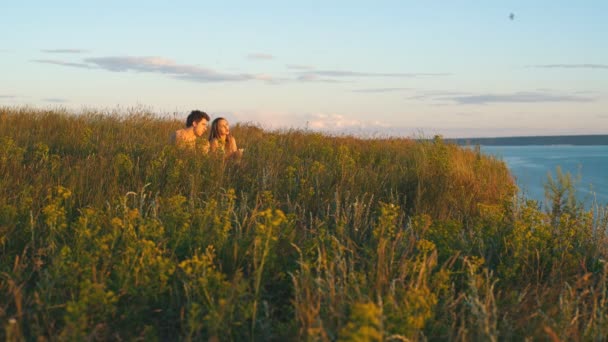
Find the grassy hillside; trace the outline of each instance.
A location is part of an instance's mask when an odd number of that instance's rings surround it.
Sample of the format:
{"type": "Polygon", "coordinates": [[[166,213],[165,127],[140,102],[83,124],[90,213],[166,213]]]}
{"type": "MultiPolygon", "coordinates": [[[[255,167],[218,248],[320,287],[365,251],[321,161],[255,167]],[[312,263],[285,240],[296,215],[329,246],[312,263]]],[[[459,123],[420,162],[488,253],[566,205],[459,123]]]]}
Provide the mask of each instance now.
{"type": "Polygon", "coordinates": [[[70,114],[24,108],[0,108],[0,339],[235,340],[485,340],[534,338],[601,339],[608,334],[606,212],[585,212],[569,198],[567,182],[552,181],[553,207],[545,214],[533,201],[516,200],[516,188],[503,162],[439,140],[419,142],[406,139],[363,140],[350,137],[329,137],[306,131],[267,132],[252,126],[236,126],[232,131],[246,151],[240,162],[179,151],[168,145],[169,135],[183,123],[139,112],[70,114]]]}

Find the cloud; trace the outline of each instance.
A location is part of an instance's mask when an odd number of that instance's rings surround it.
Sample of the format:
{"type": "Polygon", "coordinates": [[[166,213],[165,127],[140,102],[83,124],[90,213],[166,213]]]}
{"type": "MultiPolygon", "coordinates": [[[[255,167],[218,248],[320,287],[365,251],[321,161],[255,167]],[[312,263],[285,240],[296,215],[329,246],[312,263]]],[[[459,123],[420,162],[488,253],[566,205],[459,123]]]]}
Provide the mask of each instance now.
{"type": "Polygon", "coordinates": [[[359,128],[363,127],[363,123],[359,120],[346,118],[345,116],[338,114],[330,114],[316,113],[311,115],[310,119],[308,121],[308,126],[313,129],[329,130],[333,130],[346,128],[350,128],[354,127],[359,128]]]}
{"type": "Polygon", "coordinates": [[[266,83],[271,84],[278,84],[288,80],[284,78],[278,78],[271,75],[265,74],[255,74],[257,75],[252,75],[253,79],[266,82],[266,83]]]}
{"type": "Polygon", "coordinates": [[[274,59],[274,56],[269,54],[261,53],[255,53],[247,55],[249,56],[246,57],[251,60],[269,60],[274,59]]]}
{"type": "Polygon", "coordinates": [[[535,65],[532,67],[541,68],[554,68],[575,69],[608,69],[608,64],[547,64],[543,65],[535,65]]]}
{"type": "Polygon", "coordinates": [[[470,118],[479,115],[479,113],[467,112],[457,112],[453,114],[464,118],[470,118]]]}
{"type": "Polygon", "coordinates": [[[64,66],[82,68],[87,69],[91,69],[94,67],[92,66],[87,64],[81,63],[67,62],[58,60],[44,59],[39,59],[35,60],[32,60],[33,62],[58,65],[64,66]]]}
{"type": "Polygon", "coordinates": [[[453,103],[467,105],[471,104],[478,105],[483,105],[491,103],[531,103],[564,102],[592,102],[596,100],[590,93],[576,92],[568,94],[561,94],[547,90],[543,91],[538,90],[536,91],[522,91],[518,92],[497,94],[493,93],[478,93],[455,91],[424,91],[416,95],[405,98],[411,100],[423,100],[440,102],[446,104],[453,103]]]}
{"type": "Polygon", "coordinates": [[[223,73],[208,69],[192,65],[178,64],[169,59],[158,57],[102,57],[98,58],[86,58],[85,62],[92,64],[102,69],[115,72],[134,71],[169,75],[177,79],[199,82],[215,82],[236,81],[261,80],[270,82],[275,80],[271,76],[265,75],[235,74],[223,73]]]}
{"type": "Polygon", "coordinates": [[[447,76],[451,74],[445,73],[379,73],[363,72],[340,70],[314,70],[312,71],[301,72],[302,76],[332,77],[368,77],[409,78],[419,77],[434,76],[447,76]]]}
{"type": "Polygon", "coordinates": [[[389,124],[377,120],[369,121],[365,121],[348,117],[344,115],[335,113],[314,113],[303,116],[306,121],[306,127],[315,130],[342,133],[353,133],[364,134],[373,133],[390,128],[389,124]]]}
{"type": "Polygon", "coordinates": [[[213,82],[236,81],[259,80],[270,82],[276,82],[279,81],[268,75],[235,74],[223,73],[208,69],[192,65],[178,64],[169,59],[158,57],[122,57],[107,57],[87,58],[83,60],[86,63],[77,63],[46,59],[32,60],[35,62],[90,69],[100,69],[115,72],[125,72],[130,71],[161,74],[167,75],[176,79],[200,82],[213,82]]]}
{"type": "Polygon", "coordinates": [[[366,136],[390,129],[392,129],[392,125],[376,120],[363,120],[336,113],[298,113],[281,111],[253,110],[233,112],[218,112],[223,116],[231,118],[236,121],[243,122],[252,123],[266,129],[310,129],[310,130],[341,134],[354,134],[366,136]]]}
{"type": "Polygon", "coordinates": [[[48,53],[70,54],[77,54],[90,52],[88,50],[80,49],[42,49],[41,52],[48,53]]]}
{"type": "Polygon", "coordinates": [[[0,94],[0,99],[14,99],[18,97],[14,95],[4,95],[0,94]]]}
{"type": "Polygon", "coordinates": [[[65,103],[69,101],[67,99],[59,98],[46,98],[41,100],[45,101],[43,102],[60,103],[65,103]]]}
{"type": "Polygon", "coordinates": [[[344,81],[342,81],[337,80],[328,78],[324,78],[318,75],[312,74],[303,74],[305,75],[301,75],[296,78],[297,81],[306,82],[313,82],[332,83],[340,83],[344,81]]]}
{"type": "Polygon", "coordinates": [[[449,98],[459,96],[472,95],[472,93],[465,92],[459,91],[453,91],[438,90],[434,91],[423,91],[416,95],[406,97],[406,99],[411,100],[425,100],[423,99],[440,100],[445,101],[446,98],[449,98]]]}
{"type": "Polygon", "coordinates": [[[289,64],[285,66],[289,69],[300,70],[310,70],[315,69],[312,67],[307,65],[289,64]]]}
{"type": "MultiPolygon", "coordinates": [[[[444,73],[375,73],[339,70],[306,70],[307,66],[292,66],[301,70],[294,73],[288,78],[281,78],[266,74],[234,73],[221,72],[214,70],[193,65],[179,64],[172,60],[163,57],[149,56],[141,57],[135,56],[111,56],[107,57],[92,57],[83,59],[82,62],[74,62],[52,59],[40,59],[32,60],[33,62],[88,69],[99,69],[114,72],[126,72],[130,71],[146,73],[162,74],[180,80],[199,82],[231,82],[257,80],[272,84],[290,81],[337,83],[359,77],[409,77],[445,76],[450,74],[444,73]]],[[[389,91],[385,89],[381,91],[389,91]]]]}
{"type": "Polygon", "coordinates": [[[352,90],[352,92],[363,93],[379,93],[396,92],[400,91],[411,90],[411,88],[368,88],[364,89],[358,89],[352,90]]]}
{"type": "Polygon", "coordinates": [[[517,93],[505,94],[484,94],[461,96],[457,96],[449,98],[444,98],[444,100],[450,100],[459,104],[477,104],[500,103],[524,103],[569,102],[591,102],[595,99],[588,97],[569,95],[564,95],[536,92],[515,92],[517,93]]]}
{"type": "Polygon", "coordinates": [[[139,57],[120,56],[116,57],[107,57],[87,58],[83,60],[86,63],[77,63],[58,60],[46,59],[33,60],[34,62],[89,69],[100,69],[115,72],[125,72],[130,71],[162,74],[170,76],[176,79],[199,82],[215,82],[238,81],[258,80],[270,83],[276,83],[282,81],[282,79],[278,79],[266,74],[248,74],[244,73],[238,74],[223,73],[208,69],[192,65],[178,64],[169,59],[161,57],[139,57]]]}
{"type": "Polygon", "coordinates": [[[309,70],[305,71],[301,71],[296,73],[298,75],[295,80],[305,82],[334,82],[332,83],[343,82],[336,79],[338,78],[346,79],[361,78],[371,78],[375,77],[382,78],[408,78],[425,77],[448,76],[448,73],[383,73],[361,72],[345,70],[309,70]]]}

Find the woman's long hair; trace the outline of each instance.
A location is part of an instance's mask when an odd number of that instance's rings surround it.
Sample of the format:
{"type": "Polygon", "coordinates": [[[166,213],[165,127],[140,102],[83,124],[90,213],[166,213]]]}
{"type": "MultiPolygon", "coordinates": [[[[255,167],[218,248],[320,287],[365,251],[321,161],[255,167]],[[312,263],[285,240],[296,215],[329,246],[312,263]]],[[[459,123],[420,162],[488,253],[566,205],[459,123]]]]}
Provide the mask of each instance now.
{"type": "MultiPolygon", "coordinates": [[[[210,133],[209,136],[209,140],[210,142],[216,139],[219,141],[220,136],[219,129],[219,122],[222,120],[226,120],[222,117],[217,117],[219,118],[214,119],[211,125],[210,133]]],[[[230,139],[230,134],[226,136],[225,144],[227,145],[229,143],[230,139]]]]}
{"type": "Polygon", "coordinates": [[[224,120],[226,120],[225,119],[221,117],[217,117],[219,118],[214,119],[211,125],[211,127],[209,137],[209,141],[211,141],[214,139],[219,139],[219,121],[224,120]]]}

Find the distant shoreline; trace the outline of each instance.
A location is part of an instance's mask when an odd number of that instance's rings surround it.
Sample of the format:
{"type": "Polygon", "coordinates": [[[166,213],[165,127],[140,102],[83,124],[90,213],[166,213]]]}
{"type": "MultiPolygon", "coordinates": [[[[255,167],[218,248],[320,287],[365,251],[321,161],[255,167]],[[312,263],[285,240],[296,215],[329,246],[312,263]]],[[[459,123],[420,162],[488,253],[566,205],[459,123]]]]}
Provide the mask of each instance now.
{"type": "Polygon", "coordinates": [[[507,137],[475,138],[465,138],[445,139],[446,142],[450,142],[459,145],[474,145],[497,146],[514,146],[537,145],[570,145],[585,146],[608,145],[608,135],[565,135],[563,136],[529,136],[507,137]]]}

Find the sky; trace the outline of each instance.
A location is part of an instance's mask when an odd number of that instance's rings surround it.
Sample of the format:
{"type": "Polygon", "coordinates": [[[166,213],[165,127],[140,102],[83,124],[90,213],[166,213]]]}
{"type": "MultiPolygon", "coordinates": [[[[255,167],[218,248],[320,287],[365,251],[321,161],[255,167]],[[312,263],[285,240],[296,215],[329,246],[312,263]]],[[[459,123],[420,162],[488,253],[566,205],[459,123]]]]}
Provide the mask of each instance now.
{"type": "Polygon", "coordinates": [[[55,1],[3,1],[0,5],[0,107],[65,108],[76,113],[91,109],[125,112],[133,108],[143,108],[157,114],[182,119],[193,109],[203,110],[213,117],[224,116],[232,123],[249,122],[270,129],[296,128],[370,136],[403,136],[486,137],[573,134],[608,134],[608,0],[574,1],[459,1],[264,1],[55,1]]]}

